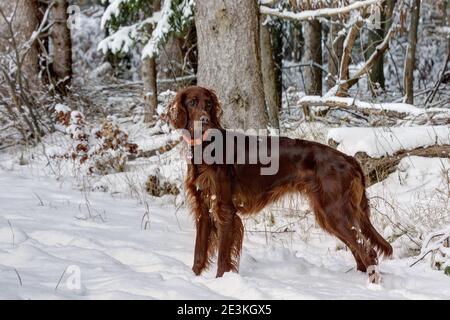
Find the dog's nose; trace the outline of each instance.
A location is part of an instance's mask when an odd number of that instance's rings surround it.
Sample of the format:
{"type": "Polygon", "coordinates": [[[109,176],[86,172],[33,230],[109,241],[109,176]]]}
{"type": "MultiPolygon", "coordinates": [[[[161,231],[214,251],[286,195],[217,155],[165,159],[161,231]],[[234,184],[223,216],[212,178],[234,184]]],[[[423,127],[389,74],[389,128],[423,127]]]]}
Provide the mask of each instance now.
{"type": "Polygon", "coordinates": [[[200,121],[204,124],[208,123],[209,121],[209,117],[205,116],[201,116],[200,119],[200,121]]]}

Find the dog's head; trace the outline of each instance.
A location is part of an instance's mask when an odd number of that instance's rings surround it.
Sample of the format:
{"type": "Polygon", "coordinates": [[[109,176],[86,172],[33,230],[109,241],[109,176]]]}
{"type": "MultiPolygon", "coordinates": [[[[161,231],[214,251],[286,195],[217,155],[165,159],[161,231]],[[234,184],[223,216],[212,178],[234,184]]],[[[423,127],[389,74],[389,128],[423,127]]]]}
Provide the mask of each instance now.
{"type": "Polygon", "coordinates": [[[173,128],[178,129],[186,129],[192,137],[200,132],[195,132],[201,124],[201,134],[204,134],[208,129],[217,128],[221,128],[220,123],[220,119],[222,112],[217,96],[212,90],[197,86],[190,86],[178,92],[175,98],[171,104],[169,104],[166,114],[166,118],[173,128]]]}

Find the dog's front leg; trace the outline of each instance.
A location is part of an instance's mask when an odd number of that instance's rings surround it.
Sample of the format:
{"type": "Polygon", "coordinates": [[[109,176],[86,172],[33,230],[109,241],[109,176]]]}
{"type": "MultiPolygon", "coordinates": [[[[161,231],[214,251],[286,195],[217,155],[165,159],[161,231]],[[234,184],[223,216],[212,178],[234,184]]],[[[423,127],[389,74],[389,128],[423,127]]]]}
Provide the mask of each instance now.
{"type": "Polygon", "coordinates": [[[196,221],[196,239],[195,246],[194,261],[192,269],[196,275],[200,275],[203,270],[208,267],[210,261],[210,257],[213,253],[216,246],[217,238],[215,227],[213,223],[206,207],[202,206],[198,213],[199,215],[196,221]]]}
{"type": "Polygon", "coordinates": [[[217,207],[218,233],[218,239],[219,243],[218,254],[218,267],[216,277],[222,277],[225,272],[233,271],[237,272],[239,267],[239,260],[243,237],[243,226],[240,217],[236,214],[236,210],[232,204],[222,204],[217,207]]]}

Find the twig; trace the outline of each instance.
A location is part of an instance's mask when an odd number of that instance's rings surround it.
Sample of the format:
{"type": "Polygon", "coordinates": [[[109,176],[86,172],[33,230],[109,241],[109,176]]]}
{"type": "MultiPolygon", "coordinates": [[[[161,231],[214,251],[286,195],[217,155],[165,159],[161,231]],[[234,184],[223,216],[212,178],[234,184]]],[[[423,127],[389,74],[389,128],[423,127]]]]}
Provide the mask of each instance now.
{"type": "Polygon", "coordinates": [[[12,225],[9,219],[7,221],[9,225],[12,235],[12,244],[14,248],[15,245],[15,236],[12,225]]]}
{"type": "Polygon", "coordinates": [[[18,278],[20,285],[21,286],[23,286],[22,280],[20,275],[17,269],[15,267],[14,270],[18,278]]]}
{"type": "Polygon", "coordinates": [[[294,233],[297,231],[293,230],[276,231],[260,230],[246,230],[247,232],[260,233],[268,233],[275,234],[290,233],[294,233]]]}
{"type": "Polygon", "coordinates": [[[444,78],[445,72],[446,72],[448,63],[450,59],[450,49],[449,49],[443,68],[443,69],[440,74],[440,76],[437,81],[433,89],[426,99],[424,104],[426,108],[428,103],[428,102],[432,102],[444,78]]]}
{"type": "Polygon", "coordinates": [[[68,267],[66,267],[61,275],[57,284],[54,289],[56,292],[62,280],[64,275],[65,275],[66,272],[68,267]]]}

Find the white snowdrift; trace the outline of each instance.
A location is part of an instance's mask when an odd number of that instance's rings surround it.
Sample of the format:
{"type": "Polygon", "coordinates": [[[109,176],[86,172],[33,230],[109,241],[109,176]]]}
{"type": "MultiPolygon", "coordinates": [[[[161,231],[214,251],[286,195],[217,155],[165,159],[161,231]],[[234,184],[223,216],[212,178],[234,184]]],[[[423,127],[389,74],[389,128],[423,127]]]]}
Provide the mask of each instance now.
{"type": "Polygon", "coordinates": [[[338,150],[353,156],[359,152],[363,152],[373,158],[377,158],[393,154],[400,150],[410,150],[421,147],[426,147],[434,145],[450,145],[450,126],[419,126],[417,127],[391,127],[387,128],[383,127],[369,128],[356,127],[354,128],[338,128],[330,129],[328,133],[327,140],[332,140],[338,143],[338,150]]]}
{"type": "Polygon", "coordinates": [[[279,235],[279,240],[267,245],[267,234],[246,232],[239,274],[227,274],[221,279],[215,279],[215,266],[198,278],[191,272],[194,238],[194,224],[185,209],[178,210],[166,200],[151,199],[148,203],[149,229],[141,230],[141,221],[145,212],[145,206],[133,200],[102,193],[87,193],[72,190],[70,179],[57,181],[51,178],[33,175],[24,171],[20,174],[0,170],[0,298],[15,299],[213,299],[221,298],[248,299],[399,299],[449,298],[450,294],[450,278],[424,264],[409,269],[410,259],[382,261],[383,285],[374,291],[366,283],[366,275],[351,269],[355,265],[350,252],[330,246],[330,236],[315,243],[304,243],[291,233],[279,235]],[[80,272],[80,288],[74,287],[71,280],[77,267],[80,272]]]}

